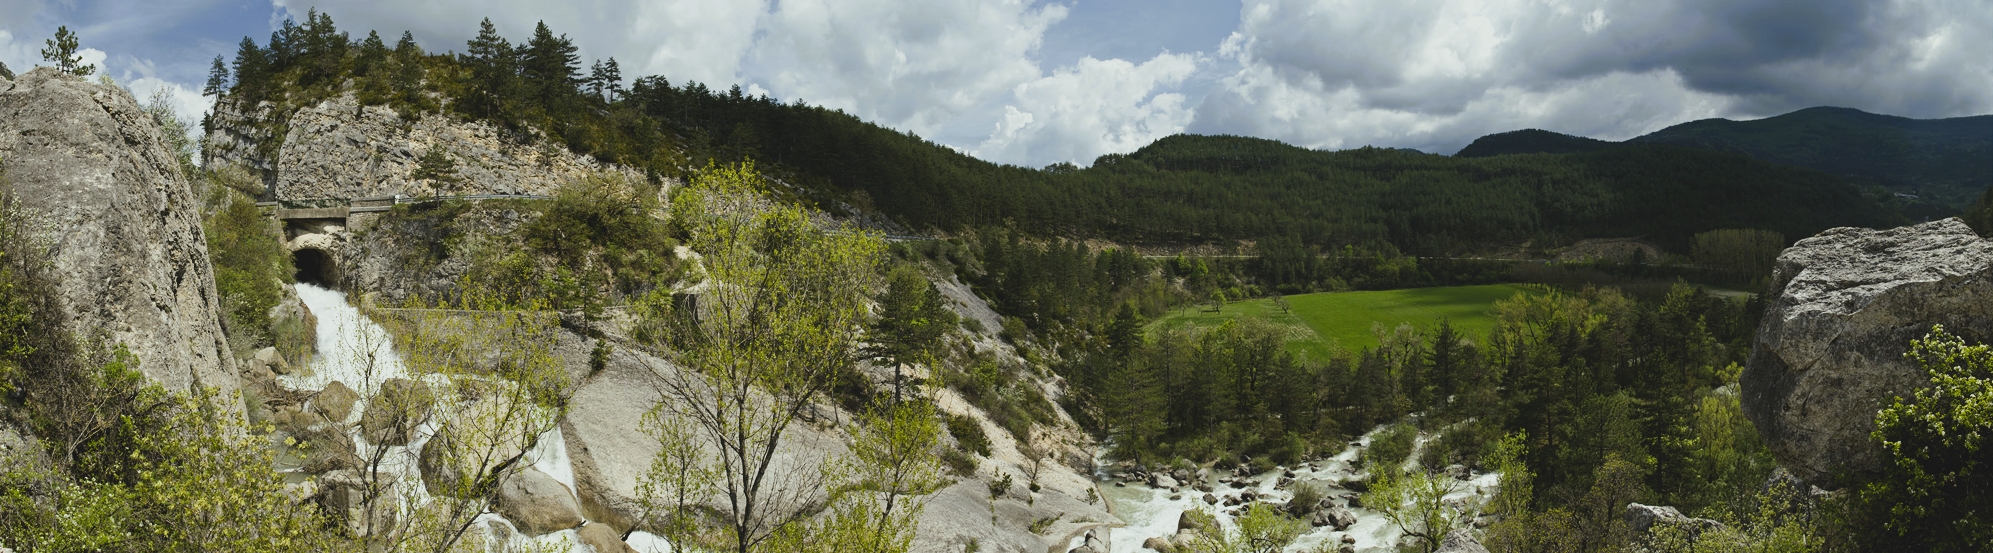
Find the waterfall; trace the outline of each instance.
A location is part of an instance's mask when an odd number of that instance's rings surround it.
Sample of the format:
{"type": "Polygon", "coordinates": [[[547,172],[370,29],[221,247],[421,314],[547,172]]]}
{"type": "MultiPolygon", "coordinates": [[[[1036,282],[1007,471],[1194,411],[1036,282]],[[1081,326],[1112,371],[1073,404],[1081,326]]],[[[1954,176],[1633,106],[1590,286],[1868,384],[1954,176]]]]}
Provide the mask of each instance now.
{"type": "MultiPolygon", "coordinates": [[[[319,390],[336,381],[358,392],[377,390],[382,383],[393,378],[408,378],[428,381],[432,385],[446,384],[439,375],[410,375],[393,345],[392,336],[387,329],[367,318],[358,308],[349,304],[345,293],[301,282],[295,285],[298,296],[317,318],[316,352],[306,366],[291,374],[278,377],[282,386],[295,390],[319,390]]],[[[534,447],[524,453],[524,460],[530,466],[547,474],[578,493],[574,473],[562,433],[557,426],[539,436],[534,447]]],[[[438,429],[433,421],[417,428],[408,445],[390,448],[382,470],[396,475],[400,482],[421,483],[417,459],[420,449],[438,429]]],[[[515,549],[529,548],[535,544],[577,543],[573,529],[532,538],[516,537],[510,545],[515,549]]],[[[668,550],[661,539],[646,541],[633,536],[640,550],[648,552],[668,550]]],[[[353,408],[348,423],[358,419],[366,408],[364,396],[353,408]]],[[[360,448],[367,448],[365,438],[357,429],[350,436],[360,448]]],[[[416,503],[430,500],[421,485],[415,485],[416,503]]],[[[487,520],[505,520],[494,512],[478,516],[480,526],[487,520]]]]}

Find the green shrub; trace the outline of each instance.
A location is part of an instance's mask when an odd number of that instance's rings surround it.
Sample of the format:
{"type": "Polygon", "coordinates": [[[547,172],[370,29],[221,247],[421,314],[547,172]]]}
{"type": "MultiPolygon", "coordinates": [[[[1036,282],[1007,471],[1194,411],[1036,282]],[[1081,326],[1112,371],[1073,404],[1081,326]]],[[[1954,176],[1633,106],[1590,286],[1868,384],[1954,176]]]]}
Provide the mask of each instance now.
{"type": "Polygon", "coordinates": [[[948,415],[948,430],[957,442],[958,446],[961,450],[983,456],[990,455],[990,442],[981,427],[973,417],[958,415],[948,415]]]}
{"type": "Polygon", "coordinates": [[[952,474],[958,477],[968,477],[974,475],[979,465],[978,460],[972,455],[956,449],[944,449],[941,453],[941,458],[952,474]]]}
{"type": "Polygon", "coordinates": [[[226,195],[224,202],[204,223],[209,255],[213,263],[216,286],[224,312],[224,320],[231,344],[239,353],[277,344],[269,311],[282,299],[284,285],[293,281],[294,270],[290,253],[283,244],[281,230],[273,220],[266,218],[252,200],[231,189],[217,189],[217,193],[226,195]]]}
{"type": "Polygon", "coordinates": [[[1416,426],[1401,421],[1374,435],[1369,446],[1358,455],[1362,465],[1374,473],[1383,470],[1395,470],[1395,464],[1404,462],[1412,452],[1417,435],[1416,426]]]}
{"type": "Polygon", "coordinates": [[[563,186],[541,216],[526,225],[522,230],[526,245],[539,254],[550,257],[560,266],[577,273],[608,273],[610,292],[619,295],[636,295],[676,266],[673,248],[678,244],[669,237],[664,222],[654,214],[659,212],[657,189],[645,183],[628,181],[617,174],[600,174],[572,181],[563,186]]]}
{"type": "Polygon", "coordinates": [[[1865,541],[1873,548],[1944,552],[1984,551],[1986,544],[1993,543],[1993,519],[1986,516],[1993,507],[1993,488],[1986,485],[1989,467],[1993,467],[1993,450],[1982,439],[1993,432],[1993,347],[1969,343],[1938,326],[1922,339],[1913,341],[1907,356],[1931,376],[1931,386],[1908,398],[1900,397],[1877,414],[1873,436],[1886,454],[1883,476],[1859,489],[1856,502],[1858,514],[1868,519],[1853,525],[1866,531],[1865,541]]]}

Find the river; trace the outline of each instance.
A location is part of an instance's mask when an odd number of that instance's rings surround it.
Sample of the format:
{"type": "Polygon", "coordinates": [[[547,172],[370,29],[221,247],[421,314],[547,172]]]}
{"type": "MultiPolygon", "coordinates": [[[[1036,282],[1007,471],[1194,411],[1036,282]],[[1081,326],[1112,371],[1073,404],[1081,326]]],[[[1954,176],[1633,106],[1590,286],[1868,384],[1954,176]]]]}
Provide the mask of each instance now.
{"type": "MultiPolygon", "coordinates": [[[[1284,503],[1292,498],[1292,493],[1275,486],[1286,469],[1278,467],[1251,475],[1252,485],[1243,487],[1217,481],[1230,473],[1214,470],[1212,476],[1213,494],[1221,500],[1220,506],[1207,505],[1202,499],[1204,493],[1185,486],[1180,494],[1134,482],[1118,485],[1119,477],[1103,472],[1096,475],[1105,498],[1111,503],[1114,512],[1127,525],[1107,530],[1111,553],[1154,553],[1141,545],[1150,537],[1168,538],[1176,533],[1179,517],[1186,510],[1205,508],[1212,511],[1228,532],[1237,528],[1233,517],[1223,511],[1222,499],[1238,495],[1250,488],[1265,501],[1284,503]]],[[[1354,538],[1357,553],[1395,553],[1399,540],[1399,530],[1379,511],[1351,506],[1356,522],[1341,532],[1329,526],[1311,528],[1285,551],[1308,552],[1325,543],[1334,544],[1346,535],[1354,538]]],[[[1357,479],[1362,472],[1351,468],[1359,453],[1384,426],[1379,426],[1333,456],[1292,467],[1296,485],[1311,483],[1324,487],[1332,498],[1347,492],[1338,483],[1357,479]]],[[[1482,473],[1460,483],[1448,499],[1484,501],[1494,493],[1500,475],[1496,473],[1482,473]]],[[[1422,434],[1415,444],[1421,449],[1432,437],[1422,434]]],[[[1079,546],[1076,540],[1069,548],[1079,546]]],[[[1110,466],[1102,461],[1098,466],[1110,466]]]]}

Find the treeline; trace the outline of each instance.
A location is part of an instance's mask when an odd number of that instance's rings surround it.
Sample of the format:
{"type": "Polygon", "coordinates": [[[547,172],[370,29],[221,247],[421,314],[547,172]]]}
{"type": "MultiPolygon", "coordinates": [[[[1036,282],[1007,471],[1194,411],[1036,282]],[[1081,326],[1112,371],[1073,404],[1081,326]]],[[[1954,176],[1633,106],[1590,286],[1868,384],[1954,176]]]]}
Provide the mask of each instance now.
{"type": "Polygon", "coordinates": [[[653,75],[635,79],[626,86],[613,58],[584,72],[570,40],[540,24],[523,44],[513,45],[486,20],[463,54],[434,55],[423,52],[406,32],[392,49],[374,33],[357,41],[338,31],[329,17],[313,11],[303,25],[285,24],[263,47],[246,38],[235,60],[233,89],[219,62],[214,87],[245,106],[270,100],[282,109],[352,90],[363,103],[392,105],[406,113],[441,110],[502,125],[524,141],[537,133],[579,152],[647,170],[655,178],[676,176],[709,160],[759,159],[785,180],[861,208],[875,208],[915,228],[953,229],[1011,225],[1041,237],[1064,236],[1155,243],[1202,243],[1284,236],[1320,249],[1387,243],[1408,252],[1428,254],[1480,251],[1496,245],[1565,243],[1582,236],[1646,236],[1671,248],[1686,249],[1691,234],[1715,228],[1762,228],[1800,237],[1831,226],[1892,224],[1897,218],[1846,183],[1816,172],[1758,162],[1741,156],[1673,147],[1628,147],[1580,154],[1464,159],[1371,148],[1339,152],[1310,151],[1268,140],[1217,136],[1171,136],[1130,154],[1103,156],[1087,170],[1061,163],[1041,170],[984,162],[915,136],[874,125],[840,111],[746,95],[736,86],[723,91],[653,75]]]}

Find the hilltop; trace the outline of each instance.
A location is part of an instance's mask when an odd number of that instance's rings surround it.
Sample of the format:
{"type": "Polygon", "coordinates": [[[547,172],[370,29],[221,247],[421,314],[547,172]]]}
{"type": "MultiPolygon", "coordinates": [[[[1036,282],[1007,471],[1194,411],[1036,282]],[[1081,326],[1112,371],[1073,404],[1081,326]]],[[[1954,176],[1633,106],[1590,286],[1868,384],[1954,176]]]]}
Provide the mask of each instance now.
{"type": "Polygon", "coordinates": [[[1621,145],[1667,145],[1741,154],[1765,161],[1817,170],[1859,184],[1887,189],[1911,219],[1955,215],[1993,182],[1993,119],[1993,115],[1935,119],[1913,119],[1838,107],[1815,107],[1757,120],[1708,119],[1682,123],[1618,143],[1532,129],[1485,135],[1457,153],[1455,157],[1484,157],[1515,154],[1593,151],[1621,145]]]}

